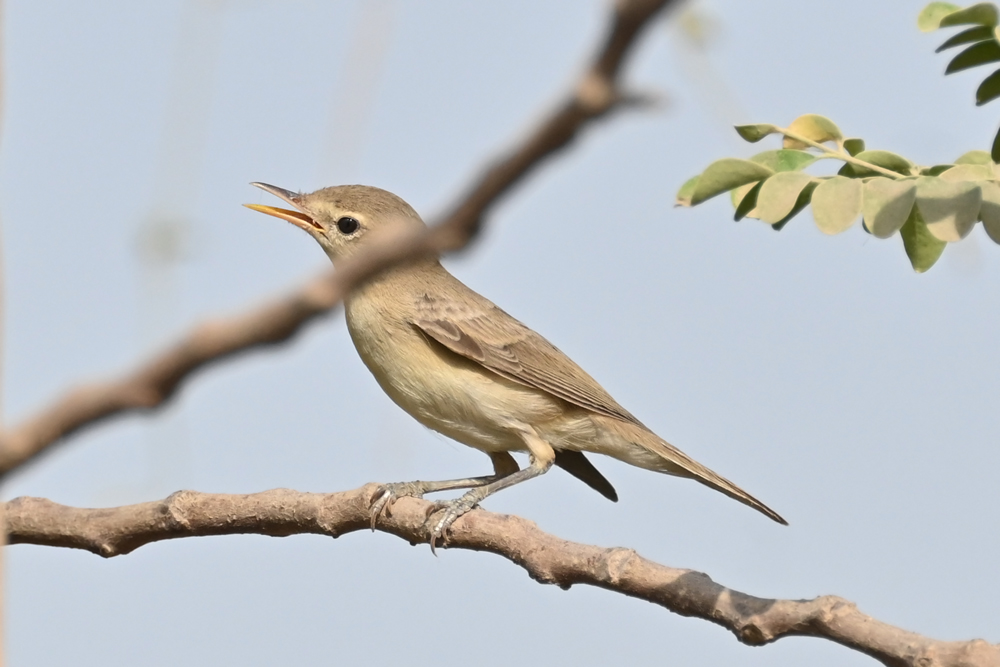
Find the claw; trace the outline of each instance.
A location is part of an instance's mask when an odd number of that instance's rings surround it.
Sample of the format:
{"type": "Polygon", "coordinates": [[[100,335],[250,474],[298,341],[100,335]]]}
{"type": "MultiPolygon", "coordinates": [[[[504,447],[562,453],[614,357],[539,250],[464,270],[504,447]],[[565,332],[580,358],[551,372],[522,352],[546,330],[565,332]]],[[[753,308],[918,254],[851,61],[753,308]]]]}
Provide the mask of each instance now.
{"type": "Polygon", "coordinates": [[[409,497],[422,498],[426,490],[423,482],[383,483],[370,500],[370,524],[373,532],[376,528],[377,519],[384,514],[391,515],[392,506],[400,497],[409,497]]]}
{"type": "Polygon", "coordinates": [[[439,539],[443,541],[448,530],[457,519],[478,506],[479,498],[477,493],[470,492],[455,500],[437,503],[428,514],[427,522],[438,509],[444,510],[444,514],[433,526],[430,530],[430,537],[429,541],[432,553],[436,555],[436,546],[439,539]]]}
{"type": "Polygon", "coordinates": [[[454,520],[454,519],[445,526],[442,525],[443,521],[439,521],[435,528],[431,531],[429,543],[431,548],[432,555],[437,556],[436,551],[436,545],[439,539],[443,545],[446,540],[445,532],[450,525],[454,520]]]}
{"type": "Polygon", "coordinates": [[[430,521],[431,516],[447,507],[447,503],[444,501],[432,501],[427,507],[425,511],[425,524],[430,521]]]}
{"type": "Polygon", "coordinates": [[[370,525],[373,532],[375,532],[377,520],[391,503],[392,497],[392,493],[387,487],[380,487],[373,496],[370,502],[370,525]]]}
{"type": "Polygon", "coordinates": [[[436,547],[438,540],[443,537],[443,533],[439,529],[441,521],[432,524],[432,517],[439,511],[445,510],[449,507],[450,503],[443,501],[436,501],[428,507],[425,516],[425,526],[429,531],[429,543],[432,555],[437,556],[436,547]]]}

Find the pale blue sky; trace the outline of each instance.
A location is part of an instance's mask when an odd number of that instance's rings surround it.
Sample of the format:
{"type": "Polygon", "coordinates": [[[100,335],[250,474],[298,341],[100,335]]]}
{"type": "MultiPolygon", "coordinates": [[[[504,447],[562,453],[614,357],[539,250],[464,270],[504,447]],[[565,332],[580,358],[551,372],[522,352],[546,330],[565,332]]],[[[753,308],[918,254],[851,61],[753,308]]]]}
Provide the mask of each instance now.
{"type": "MultiPolygon", "coordinates": [[[[997,314],[1000,251],[979,228],[926,275],[912,274],[898,238],[879,242],[856,228],[830,239],[804,213],[778,235],[753,219],[735,225],[725,200],[686,210],[671,207],[677,186],[717,157],[756,153],[728,127],[733,122],[787,122],[803,112],[824,113],[850,134],[923,163],[943,163],[992,141],[1000,105],[974,108],[973,91],[987,71],[942,77],[946,57],[932,54],[942,35],[922,36],[914,25],[921,3],[704,0],[717,29],[704,61],[695,60],[666,22],[653,27],[627,72],[630,85],[668,98],[659,111],[624,113],[600,123],[503,202],[477,247],[447,263],[459,277],[553,341],[656,432],[762,499],[791,521],[787,529],[697,484],[599,460],[622,499],[613,505],[559,471],[490,498],[486,508],[525,516],[561,538],[629,548],[665,564],[702,570],[722,583],[759,596],[843,595],[881,620],[941,639],[984,638],[996,643],[1000,433],[997,314]]],[[[319,248],[297,229],[239,207],[244,202],[271,203],[250,180],[306,191],[338,182],[363,182],[393,190],[430,218],[447,204],[489,156],[522,134],[571,82],[604,26],[604,2],[418,2],[390,0],[362,12],[360,3],[307,1],[23,2],[5,2],[5,99],[1,187],[7,310],[4,413],[15,422],[72,383],[125,370],[159,344],[210,314],[236,311],[294,287],[327,263],[319,248]],[[142,229],[163,216],[186,221],[180,263],[157,268],[137,252],[142,229]],[[391,31],[380,61],[377,40],[356,39],[373,25],[391,31]],[[370,87],[346,74],[359,66],[378,75],[370,87]]],[[[541,587],[514,566],[491,555],[412,548],[394,537],[364,533],[333,540],[313,536],[200,538],[158,543],[109,562],[83,552],[18,545],[8,551],[6,618],[11,665],[401,664],[862,665],[872,660],[824,641],[795,639],[752,650],[715,626],[600,590],[541,587]]],[[[357,358],[339,313],[310,327],[291,344],[210,369],[193,379],[166,415],[124,419],[89,430],[10,480],[4,494],[44,496],[69,505],[103,506],[160,498],[178,489],[246,493],[277,487],[332,492],[374,481],[446,478],[486,472],[487,458],[422,428],[386,399],[357,358]]]]}

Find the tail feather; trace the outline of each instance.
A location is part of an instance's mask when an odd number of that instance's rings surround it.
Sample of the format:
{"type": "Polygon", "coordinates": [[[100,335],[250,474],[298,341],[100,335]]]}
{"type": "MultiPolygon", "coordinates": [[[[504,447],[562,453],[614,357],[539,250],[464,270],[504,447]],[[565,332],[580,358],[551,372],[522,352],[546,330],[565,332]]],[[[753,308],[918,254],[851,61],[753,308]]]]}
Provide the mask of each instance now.
{"type": "MultiPolygon", "coordinates": [[[[655,455],[655,459],[651,461],[649,456],[638,457],[642,462],[623,459],[631,463],[670,474],[693,479],[760,512],[771,519],[783,525],[788,525],[787,521],[776,512],[732,482],[694,460],[680,450],[645,428],[618,420],[603,418],[604,423],[614,422],[613,428],[619,435],[644,451],[655,455]]],[[[612,452],[604,452],[614,456],[612,452]]]]}
{"type": "Polygon", "coordinates": [[[765,504],[732,482],[692,459],[664,441],[663,445],[680,455],[670,461],[685,471],[680,476],[688,477],[720,492],[758,511],[775,521],[783,525],[789,525],[785,519],[765,504]]]}
{"type": "Polygon", "coordinates": [[[560,450],[556,449],[554,464],[563,469],[595,490],[608,499],[614,502],[618,502],[618,495],[612,485],[581,452],[570,450],[560,450]]]}

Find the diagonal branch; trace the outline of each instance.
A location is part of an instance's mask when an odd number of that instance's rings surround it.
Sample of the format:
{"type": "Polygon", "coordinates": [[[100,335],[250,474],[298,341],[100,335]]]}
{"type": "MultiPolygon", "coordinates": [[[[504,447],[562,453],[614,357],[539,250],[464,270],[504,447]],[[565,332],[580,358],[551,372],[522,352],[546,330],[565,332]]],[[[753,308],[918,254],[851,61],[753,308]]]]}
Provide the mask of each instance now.
{"type": "Polygon", "coordinates": [[[567,98],[515,147],[492,163],[439,222],[422,233],[393,237],[374,245],[335,273],[329,272],[315,278],[288,296],[233,317],[216,319],[196,327],[183,338],[125,376],[103,382],[79,386],[23,422],[0,434],[0,477],[27,462],[84,427],[124,413],[155,408],[167,401],[191,374],[205,366],[257,347],[274,345],[289,340],[308,323],[337,306],[353,286],[386,267],[422,255],[458,251],[473,241],[491,207],[546,159],[568,145],[591,122],[633,99],[621,91],[619,76],[624,60],[651,19],[675,0],[619,0],[614,3],[610,25],[601,47],[567,98]]]}
{"type": "MultiPolygon", "coordinates": [[[[587,584],[651,602],[678,614],[704,619],[728,629],[745,645],[760,646],[788,636],[807,636],[827,639],[868,655],[891,667],[983,667],[1000,665],[1000,647],[981,640],[947,642],[935,640],[886,624],[860,612],[854,604],[835,596],[825,596],[809,600],[783,600],[754,597],[725,587],[699,572],[660,565],[624,548],[605,548],[566,541],[542,531],[534,523],[518,517],[474,510],[454,523],[443,547],[483,551],[497,554],[524,568],[532,579],[567,589],[576,584],[587,584]]],[[[369,501],[380,486],[371,484],[352,491],[318,494],[282,489],[247,495],[208,494],[181,490],[164,500],[107,509],[85,509],[63,506],[46,499],[22,497],[6,503],[9,542],[84,549],[105,557],[123,555],[151,542],[195,536],[253,534],[276,536],[319,534],[335,537],[369,527],[369,501]]],[[[435,505],[425,500],[404,498],[396,502],[390,514],[379,519],[377,528],[415,544],[428,542],[425,518],[435,505]]]]}

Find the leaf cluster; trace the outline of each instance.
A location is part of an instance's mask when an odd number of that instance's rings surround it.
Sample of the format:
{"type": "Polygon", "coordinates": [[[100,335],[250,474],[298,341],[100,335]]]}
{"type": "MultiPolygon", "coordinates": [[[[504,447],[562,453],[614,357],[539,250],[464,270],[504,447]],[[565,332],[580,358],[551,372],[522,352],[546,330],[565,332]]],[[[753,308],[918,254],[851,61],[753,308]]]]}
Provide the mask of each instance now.
{"type": "Polygon", "coordinates": [[[742,138],[753,144],[771,135],[782,135],[782,148],[761,152],[748,159],[726,158],[713,162],[702,173],[688,180],[677,193],[677,205],[694,206],[725,192],[730,192],[737,222],[746,217],[758,219],[779,230],[810,204],[818,229],[828,234],[842,233],[861,219],[865,231],[879,238],[889,238],[899,233],[911,264],[917,272],[924,272],[938,260],[947,244],[966,238],[978,221],[982,221],[989,237],[1000,245],[1000,170],[987,151],[970,151],[951,163],[922,167],[890,151],[866,149],[863,139],[845,138],[836,124],[826,117],[808,113],[795,119],[786,129],[769,123],[735,127],[742,138]],[[824,158],[843,162],[836,176],[818,176],[804,171],[824,158]]]}
{"type": "MultiPolygon", "coordinates": [[[[778,231],[810,204],[816,224],[826,234],[844,232],[860,218],[865,231],[881,239],[900,234],[906,254],[916,272],[925,272],[938,260],[947,244],[965,238],[980,220],[990,238],[1000,245],[1000,132],[995,136],[991,152],[969,151],[951,163],[920,167],[897,153],[867,149],[862,138],[845,138],[835,123],[822,115],[806,114],[795,119],[786,129],[769,123],[735,127],[744,140],[753,144],[771,135],[782,135],[782,146],[744,159],[726,158],[713,162],[700,174],[688,180],[677,194],[676,205],[693,206],[724,192],[730,192],[737,222],[746,217],[761,219],[778,231]],[[835,176],[817,176],[804,171],[824,158],[843,162],[835,176]]],[[[945,2],[931,2],[918,15],[918,28],[925,32],[956,26],[970,26],[946,40],[936,52],[959,46],[966,47],[947,64],[946,75],[1000,60],[1000,12],[993,3],[980,3],[964,8],[945,2]]],[[[982,105],[1000,97],[1000,68],[983,80],[976,92],[976,105],[982,105]]]]}
{"type": "MultiPolygon", "coordinates": [[[[918,28],[925,33],[942,28],[962,26],[970,26],[950,37],[936,49],[938,53],[959,46],[966,47],[948,63],[945,71],[946,75],[994,62],[1000,62],[1000,13],[993,3],[980,3],[964,8],[945,2],[932,2],[923,9],[918,18],[918,28]]],[[[976,90],[976,105],[981,106],[1000,97],[1000,68],[984,79],[976,90]]],[[[994,137],[991,154],[993,161],[1000,162],[1000,130],[994,137]]]]}

